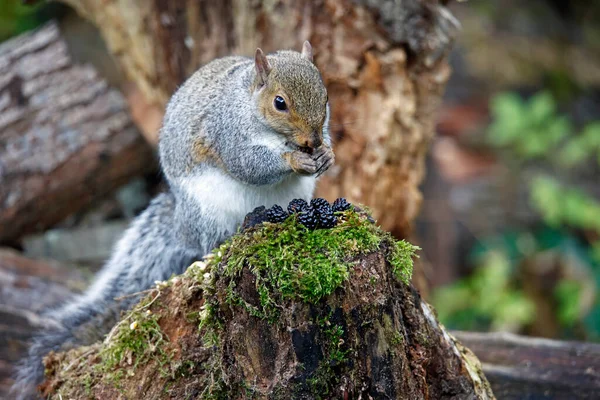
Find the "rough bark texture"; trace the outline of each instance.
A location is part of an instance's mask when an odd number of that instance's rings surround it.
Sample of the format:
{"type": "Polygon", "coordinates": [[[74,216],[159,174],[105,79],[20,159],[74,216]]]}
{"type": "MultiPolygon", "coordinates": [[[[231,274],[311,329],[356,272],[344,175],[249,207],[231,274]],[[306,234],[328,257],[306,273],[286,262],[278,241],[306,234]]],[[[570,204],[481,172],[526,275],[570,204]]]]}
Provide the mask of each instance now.
{"type": "Polygon", "coordinates": [[[182,81],[201,65],[216,57],[231,54],[251,55],[257,46],[269,51],[284,48],[300,49],[303,41],[309,39],[314,46],[316,63],[321,70],[328,87],[333,111],[332,129],[336,144],[337,165],[320,182],[318,195],[331,199],[341,196],[369,205],[382,226],[405,238],[410,233],[410,224],[419,210],[421,195],[418,188],[424,172],[424,156],[434,129],[434,112],[450,71],[444,58],[457,24],[440,0],[377,0],[267,1],[141,0],[125,2],[114,0],[64,0],[97,25],[126,74],[140,89],[147,101],[164,106],[170,95],[182,81]]]}
{"type": "Polygon", "coordinates": [[[108,347],[99,345],[47,356],[46,366],[49,376],[42,389],[52,398],[145,399],[183,399],[194,398],[227,399],[465,399],[490,399],[494,398],[476,357],[452,338],[438,323],[431,309],[414,289],[396,278],[388,261],[389,246],[383,243],[380,250],[359,256],[353,261],[348,280],[330,295],[314,303],[290,299],[277,301],[277,318],[257,317],[251,310],[260,304],[263,296],[257,270],[244,263],[233,275],[228,260],[232,253],[225,251],[221,262],[205,267],[192,267],[185,275],[155,289],[109,334],[108,347]]]}
{"type": "Polygon", "coordinates": [[[536,338],[529,338],[500,333],[492,334],[465,332],[455,332],[454,335],[477,355],[483,364],[483,370],[490,383],[497,398],[509,400],[532,399],[597,399],[600,392],[600,345],[595,343],[568,342],[536,338]]]}
{"type": "Polygon", "coordinates": [[[24,257],[14,250],[0,248],[0,398],[6,398],[9,389],[12,384],[12,365],[26,354],[26,343],[36,329],[42,329],[52,323],[41,316],[41,312],[47,307],[52,307],[60,304],[73,294],[81,290],[86,286],[87,280],[82,273],[55,263],[31,259],[24,257]]]}
{"type": "Polygon", "coordinates": [[[91,66],[73,64],[56,25],[50,24],[32,33],[23,35],[0,45],[0,242],[15,241],[25,233],[46,228],[81,209],[99,196],[108,193],[134,176],[150,169],[154,164],[152,152],[136,129],[128,114],[125,101],[118,91],[108,87],[91,66]]]}

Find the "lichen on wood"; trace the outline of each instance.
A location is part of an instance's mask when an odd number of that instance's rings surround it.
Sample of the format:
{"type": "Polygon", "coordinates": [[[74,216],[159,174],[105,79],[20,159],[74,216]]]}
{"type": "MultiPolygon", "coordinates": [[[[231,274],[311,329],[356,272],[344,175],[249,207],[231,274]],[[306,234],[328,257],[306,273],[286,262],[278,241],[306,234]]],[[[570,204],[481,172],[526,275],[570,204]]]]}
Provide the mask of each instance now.
{"type": "Polygon", "coordinates": [[[414,289],[407,284],[416,247],[406,242],[398,242],[360,213],[351,210],[338,214],[338,226],[327,230],[308,230],[292,216],[280,224],[265,223],[245,230],[224,243],[203,261],[196,262],[182,275],[160,283],[118,323],[103,343],[58,354],[53,353],[46,358],[47,380],[43,386],[44,394],[54,398],[167,398],[236,399],[255,398],[284,399],[384,398],[405,399],[434,398],[494,398],[475,357],[464,358],[456,343],[437,322],[433,314],[414,289]]]}

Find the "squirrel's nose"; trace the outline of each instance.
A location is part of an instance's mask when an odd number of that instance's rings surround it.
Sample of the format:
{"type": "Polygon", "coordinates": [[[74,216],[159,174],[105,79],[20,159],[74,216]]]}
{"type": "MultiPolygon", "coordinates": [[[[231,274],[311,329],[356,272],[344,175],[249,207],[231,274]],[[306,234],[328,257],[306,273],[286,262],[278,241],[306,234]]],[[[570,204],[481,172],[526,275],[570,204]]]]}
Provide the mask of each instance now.
{"type": "Polygon", "coordinates": [[[305,147],[307,147],[315,149],[321,146],[322,144],[322,140],[321,136],[317,131],[313,131],[310,136],[306,141],[305,143],[305,147]]]}

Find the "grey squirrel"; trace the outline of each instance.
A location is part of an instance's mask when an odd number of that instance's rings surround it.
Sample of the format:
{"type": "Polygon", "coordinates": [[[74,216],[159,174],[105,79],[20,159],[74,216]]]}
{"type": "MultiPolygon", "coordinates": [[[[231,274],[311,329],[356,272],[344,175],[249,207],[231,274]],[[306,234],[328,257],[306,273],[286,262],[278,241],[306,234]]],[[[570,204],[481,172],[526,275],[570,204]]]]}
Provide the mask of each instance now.
{"type": "Polygon", "coordinates": [[[111,257],[88,290],[64,306],[47,314],[57,325],[38,334],[32,342],[28,356],[18,368],[12,394],[19,400],[39,397],[35,389],[43,379],[42,359],[51,350],[62,350],[100,340],[116,322],[121,311],[128,309],[137,300],[137,296],[127,296],[150,288],[154,283],[181,273],[236,231],[246,215],[258,206],[284,205],[296,198],[310,200],[317,178],[333,164],[334,159],[329,132],[329,106],[327,92],[319,72],[314,64],[311,45],[305,41],[301,53],[287,50],[267,55],[257,48],[254,59],[234,56],[217,59],[200,68],[174,94],[168,104],[159,137],[159,158],[169,190],[155,198],[144,212],[134,220],[117,244],[111,257]]]}

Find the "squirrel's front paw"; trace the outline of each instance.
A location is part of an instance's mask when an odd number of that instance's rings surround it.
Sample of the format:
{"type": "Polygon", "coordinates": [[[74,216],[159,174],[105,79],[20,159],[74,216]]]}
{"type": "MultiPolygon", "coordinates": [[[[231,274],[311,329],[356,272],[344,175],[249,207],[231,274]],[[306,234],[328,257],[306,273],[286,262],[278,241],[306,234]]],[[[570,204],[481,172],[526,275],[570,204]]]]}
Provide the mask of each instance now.
{"type": "Polygon", "coordinates": [[[318,177],[323,174],[328,169],[333,165],[335,158],[333,151],[329,146],[323,146],[317,149],[313,155],[313,157],[317,164],[317,169],[316,173],[318,177]]]}
{"type": "Polygon", "coordinates": [[[313,155],[300,151],[293,151],[291,152],[284,153],[284,157],[291,167],[293,171],[299,174],[306,175],[312,175],[316,173],[318,169],[318,164],[313,155]]]}

